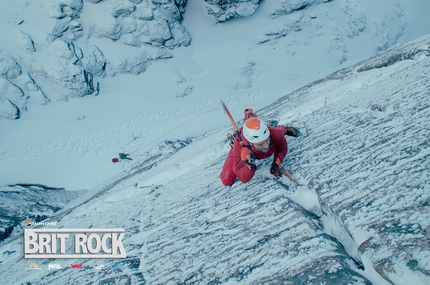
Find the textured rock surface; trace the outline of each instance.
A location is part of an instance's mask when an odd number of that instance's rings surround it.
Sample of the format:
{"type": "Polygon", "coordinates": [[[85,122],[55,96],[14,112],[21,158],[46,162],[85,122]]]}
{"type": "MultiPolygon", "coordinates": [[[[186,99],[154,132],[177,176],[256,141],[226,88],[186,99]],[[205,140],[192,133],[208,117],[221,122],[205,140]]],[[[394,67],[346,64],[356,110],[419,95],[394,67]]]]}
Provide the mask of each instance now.
{"type": "MultiPolygon", "coordinates": [[[[22,3],[25,12],[32,11],[31,16],[24,12],[23,17],[10,27],[10,40],[17,48],[4,51],[0,50],[0,77],[22,91],[22,96],[16,96],[8,86],[0,96],[0,118],[18,119],[21,112],[27,110],[28,103],[45,104],[52,101],[65,100],[69,97],[80,97],[90,95],[98,95],[100,87],[94,76],[113,76],[118,73],[138,74],[145,71],[152,60],[166,59],[172,56],[167,50],[191,44],[191,37],[181,24],[185,10],[186,1],[135,1],[109,0],[101,1],[60,0],[52,2],[38,1],[22,3]],[[108,39],[116,43],[116,52],[106,54],[105,46],[99,39],[108,39]],[[25,84],[27,74],[37,88],[38,94],[27,90],[25,84]],[[39,17],[46,19],[46,24],[40,25],[39,17]],[[30,56],[31,60],[24,60],[30,56]]],[[[9,15],[15,20],[15,15],[9,15]]]]}
{"type": "Polygon", "coordinates": [[[247,1],[239,0],[225,1],[227,0],[204,0],[206,3],[206,8],[208,15],[212,15],[218,22],[226,21],[230,19],[242,17],[248,17],[252,16],[259,6],[262,1],[260,0],[251,0],[247,1]]]}
{"type": "Polygon", "coordinates": [[[17,236],[26,225],[26,221],[37,223],[48,219],[61,209],[68,203],[81,195],[83,191],[67,191],[62,188],[53,188],[42,185],[15,185],[0,188],[0,242],[7,238],[17,236]]]}
{"type": "Polygon", "coordinates": [[[296,184],[286,178],[274,179],[269,172],[270,160],[259,161],[256,176],[247,184],[236,183],[231,187],[223,187],[218,177],[228,149],[223,140],[230,128],[210,133],[191,142],[170,142],[151,152],[120,177],[76,199],[73,204],[51,218],[63,227],[73,227],[78,219],[82,228],[97,227],[126,228],[124,243],[128,258],[117,260],[76,260],[83,264],[84,270],[74,271],[66,268],[67,263],[62,260],[63,270],[47,271],[49,260],[38,260],[39,270],[23,276],[22,271],[29,263],[22,259],[22,241],[18,238],[8,240],[0,247],[1,278],[10,284],[19,278],[19,283],[104,284],[184,284],[188,283],[209,284],[407,284],[428,284],[430,280],[428,235],[430,146],[429,141],[429,95],[430,37],[415,42],[338,72],[297,90],[257,113],[263,119],[273,119],[299,127],[303,136],[289,139],[289,152],[283,166],[294,174],[296,184]],[[386,67],[360,71],[366,66],[380,66],[388,58],[397,53],[415,54],[408,59],[394,62],[386,67]]]}

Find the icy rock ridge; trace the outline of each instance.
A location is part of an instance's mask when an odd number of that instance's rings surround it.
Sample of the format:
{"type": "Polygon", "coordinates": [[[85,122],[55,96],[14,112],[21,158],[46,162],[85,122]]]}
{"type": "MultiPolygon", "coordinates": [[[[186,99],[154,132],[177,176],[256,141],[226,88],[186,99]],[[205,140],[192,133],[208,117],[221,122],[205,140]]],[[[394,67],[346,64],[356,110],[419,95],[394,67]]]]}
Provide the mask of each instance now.
{"type": "Polygon", "coordinates": [[[412,60],[421,56],[426,56],[426,57],[430,56],[430,44],[424,42],[422,47],[418,47],[412,46],[406,49],[404,48],[395,48],[385,53],[381,56],[375,56],[373,60],[368,60],[365,65],[357,69],[357,72],[361,72],[371,70],[371,69],[387,67],[398,62],[405,60],[412,60]]]}
{"type": "Polygon", "coordinates": [[[430,224],[427,218],[430,203],[429,186],[430,149],[428,121],[430,114],[428,102],[430,86],[428,50],[430,46],[430,37],[427,36],[412,43],[392,50],[351,67],[337,72],[331,76],[300,89],[267,108],[269,114],[275,115],[271,109],[299,105],[317,88],[321,98],[314,101],[319,107],[309,114],[300,116],[292,122],[297,125],[301,125],[306,134],[301,142],[292,144],[287,163],[291,165],[291,172],[300,174],[310,188],[318,193],[323,211],[330,210],[346,228],[356,242],[361,256],[372,261],[370,265],[386,280],[393,284],[405,284],[413,275],[417,284],[427,284],[430,279],[428,264],[429,251],[428,236],[430,224]],[[336,87],[345,81],[356,82],[358,88],[346,91],[351,95],[346,96],[345,91],[336,87]],[[368,85],[358,74],[366,77],[377,76],[377,80],[368,85]],[[309,126],[319,126],[315,130],[309,126]]]}

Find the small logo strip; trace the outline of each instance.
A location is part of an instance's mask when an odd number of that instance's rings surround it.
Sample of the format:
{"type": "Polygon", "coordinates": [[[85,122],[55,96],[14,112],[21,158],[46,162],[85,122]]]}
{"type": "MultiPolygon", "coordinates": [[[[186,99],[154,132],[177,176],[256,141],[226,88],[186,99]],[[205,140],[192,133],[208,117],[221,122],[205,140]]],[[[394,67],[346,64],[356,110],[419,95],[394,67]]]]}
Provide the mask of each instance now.
{"type": "Polygon", "coordinates": [[[104,270],[108,268],[106,265],[102,264],[97,264],[93,267],[98,270],[104,270]]]}
{"type": "Polygon", "coordinates": [[[112,264],[108,265],[102,264],[97,264],[93,267],[98,270],[117,269],[124,268],[125,266],[124,262],[119,264],[112,264]]]}
{"type": "Polygon", "coordinates": [[[68,268],[77,269],[82,269],[83,267],[83,265],[81,264],[70,264],[69,263],[68,268]]]}
{"type": "Polygon", "coordinates": [[[38,266],[39,265],[35,263],[31,263],[31,265],[30,263],[27,269],[30,270],[40,270],[42,269],[38,266]]]}
{"type": "Polygon", "coordinates": [[[57,264],[49,264],[48,266],[48,270],[55,270],[62,269],[61,265],[57,264]]]}
{"type": "Polygon", "coordinates": [[[55,222],[35,222],[35,223],[29,220],[28,220],[25,222],[27,227],[34,226],[56,226],[57,223],[55,222]]]}

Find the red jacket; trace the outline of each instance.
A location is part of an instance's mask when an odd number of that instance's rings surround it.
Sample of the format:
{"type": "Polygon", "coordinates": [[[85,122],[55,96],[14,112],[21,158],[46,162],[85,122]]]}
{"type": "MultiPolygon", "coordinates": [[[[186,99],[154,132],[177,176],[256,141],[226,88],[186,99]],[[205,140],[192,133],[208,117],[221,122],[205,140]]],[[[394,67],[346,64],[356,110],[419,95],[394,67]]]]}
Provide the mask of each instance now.
{"type": "MultiPolygon", "coordinates": [[[[240,143],[238,137],[236,137],[233,148],[230,152],[224,165],[221,175],[221,179],[224,185],[229,185],[233,184],[235,177],[232,178],[227,174],[232,172],[241,182],[245,183],[249,181],[254,175],[256,169],[250,170],[248,166],[242,161],[241,156],[241,150],[243,146],[240,143]]],[[[282,128],[269,127],[270,135],[270,144],[269,149],[267,153],[263,153],[259,151],[252,147],[252,151],[254,154],[256,159],[264,159],[274,155],[274,161],[278,158],[282,162],[288,150],[288,146],[285,137],[285,130],[282,128]]],[[[242,139],[246,145],[250,145],[244,137],[242,133],[242,129],[240,129],[242,139]]]]}

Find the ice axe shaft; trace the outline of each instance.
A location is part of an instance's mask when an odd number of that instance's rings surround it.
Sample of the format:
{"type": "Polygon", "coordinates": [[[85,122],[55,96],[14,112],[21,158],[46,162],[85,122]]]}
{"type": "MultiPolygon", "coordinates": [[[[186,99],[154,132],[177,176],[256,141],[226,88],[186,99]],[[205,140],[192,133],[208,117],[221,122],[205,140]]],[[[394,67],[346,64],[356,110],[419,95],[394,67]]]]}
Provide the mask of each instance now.
{"type": "MultiPolygon", "coordinates": [[[[245,145],[243,141],[239,130],[232,116],[224,102],[225,101],[220,100],[220,102],[225,112],[229,118],[237,135],[242,146],[246,146],[245,145]]],[[[248,148],[250,148],[249,145],[248,148]]]]}
{"type": "Polygon", "coordinates": [[[221,105],[222,105],[224,110],[229,118],[232,124],[235,131],[239,137],[240,141],[243,142],[240,136],[240,133],[238,128],[235,122],[224,101],[220,100],[221,105]]]}
{"type": "MultiPolygon", "coordinates": [[[[242,146],[245,146],[251,150],[251,148],[249,145],[245,145],[245,143],[244,143],[239,130],[231,114],[228,109],[223,100],[220,100],[220,104],[221,104],[225,112],[229,118],[232,124],[236,134],[238,137],[239,141],[242,146]]],[[[251,151],[251,159],[250,163],[252,164],[251,167],[252,170],[255,167],[253,154],[251,151]]]]}
{"type": "Polygon", "coordinates": [[[281,169],[281,172],[287,176],[290,180],[294,181],[293,177],[287,170],[283,169],[281,169]]]}

